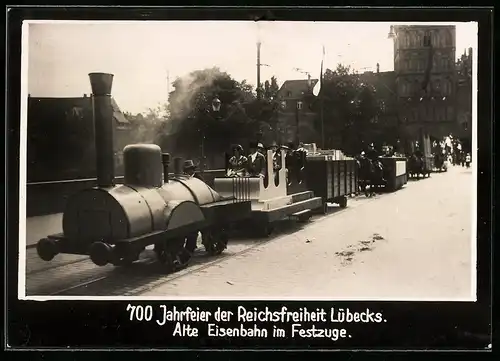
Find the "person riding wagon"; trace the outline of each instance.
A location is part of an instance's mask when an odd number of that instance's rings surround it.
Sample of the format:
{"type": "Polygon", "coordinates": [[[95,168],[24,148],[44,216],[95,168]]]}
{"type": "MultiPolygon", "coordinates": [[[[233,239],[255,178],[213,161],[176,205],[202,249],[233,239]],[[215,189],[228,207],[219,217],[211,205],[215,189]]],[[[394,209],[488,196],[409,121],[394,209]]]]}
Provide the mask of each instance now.
{"type": "Polygon", "coordinates": [[[192,160],[185,160],[184,163],[183,167],[183,171],[185,175],[191,178],[197,178],[201,180],[204,180],[195,172],[197,171],[197,167],[192,160]]]}
{"type": "Polygon", "coordinates": [[[247,159],[247,170],[250,177],[264,177],[266,169],[266,159],[263,154],[259,152],[259,144],[256,142],[249,143],[250,153],[247,159]]]}
{"type": "Polygon", "coordinates": [[[228,163],[228,167],[227,176],[232,177],[242,177],[246,175],[246,171],[248,159],[243,155],[243,148],[240,144],[236,144],[232,146],[233,154],[228,163]]]}

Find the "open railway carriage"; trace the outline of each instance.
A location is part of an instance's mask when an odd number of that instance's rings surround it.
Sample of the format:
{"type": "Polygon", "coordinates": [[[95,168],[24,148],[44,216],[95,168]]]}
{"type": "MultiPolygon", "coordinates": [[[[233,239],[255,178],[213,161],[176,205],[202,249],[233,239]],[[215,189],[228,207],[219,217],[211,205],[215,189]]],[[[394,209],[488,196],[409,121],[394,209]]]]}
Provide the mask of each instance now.
{"type": "Polygon", "coordinates": [[[37,246],[39,257],[48,262],[60,253],[89,255],[94,264],[101,266],[111,263],[115,265],[125,265],[134,262],[148,245],[154,245],[157,258],[170,271],[187,263],[193,250],[186,249],[188,241],[202,232],[205,249],[212,254],[220,254],[226,247],[228,239],[226,230],[232,222],[249,217],[251,210],[251,202],[218,193],[201,180],[181,175],[181,163],[174,164],[174,177],[169,180],[168,171],[170,156],[162,153],[158,146],[151,144],[138,144],[126,146],[123,153],[125,172],[123,185],[114,185],[113,131],[111,98],[112,74],[93,73],[89,74],[92,87],[97,161],[97,187],[78,192],[68,200],[63,217],[63,233],[49,236],[40,240],[37,246]]]}
{"type": "Polygon", "coordinates": [[[368,195],[373,194],[373,189],[382,189],[385,191],[392,192],[397,190],[404,186],[408,182],[407,162],[406,158],[394,156],[387,156],[383,157],[377,157],[377,159],[382,165],[381,172],[375,170],[373,161],[367,158],[360,159],[358,168],[359,174],[358,179],[358,183],[361,188],[365,190],[365,194],[368,195]],[[367,191],[369,186],[370,192],[367,191]]]}
{"type": "Polygon", "coordinates": [[[260,236],[267,236],[271,234],[273,229],[273,223],[288,217],[296,218],[301,221],[308,221],[313,211],[322,208],[322,198],[315,196],[314,192],[301,186],[304,181],[302,175],[308,169],[297,169],[293,166],[286,168],[286,152],[281,149],[281,168],[274,172],[272,151],[268,150],[266,160],[266,171],[264,177],[223,177],[214,179],[214,189],[222,196],[235,198],[239,200],[250,200],[252,209],[249,226],[260,236]]]}
{"type": "Polygon", "coordinates": [[[306,182],[308,187],[317,195],[322,197],[325,214],[327,210],[327,202],[336,203],[343,208],[347,206],[348,196],[357,193],[357,179],[356,160],[349,158],[339,157],[332,151],[315,151],[307,156],[306,161],[308,171],[306,175],[306,182]]]}
{"type": "Polygon", "coordinates": [[[383,174],[386,181],[385,188],[388,191],[395,191],[403,187],[408,181],[407,166],[407,162],[406,158],[393,156],[394,157],[380,157],[379,159],[383,166],[383,174]]]}

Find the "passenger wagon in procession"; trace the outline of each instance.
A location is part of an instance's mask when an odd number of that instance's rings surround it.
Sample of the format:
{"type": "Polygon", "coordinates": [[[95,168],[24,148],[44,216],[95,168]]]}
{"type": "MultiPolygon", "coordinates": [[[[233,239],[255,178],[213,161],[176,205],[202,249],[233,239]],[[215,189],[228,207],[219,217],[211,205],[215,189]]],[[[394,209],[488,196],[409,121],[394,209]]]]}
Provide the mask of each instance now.
{"type": "Polygon", "coordinates": [[[265,173],[261,176],[246,176],[220,177],[214,179],[214,188],[217,193],[225,197],[233,197],[239,200],[251,202],[251,214],[245,226],[253,230],[257,236],[267,236],[271,234],[274,228],[274,222],[290,217],[303,221],[309,220],[313,213],[323,208],[323,200],[307,187],[306,182],[307,165],[300,156],[296,158],[299,152],[295,151],[293,155],[288,153],[284,149],[280,149],[280,164],[277,170],[274,166],[273,153],[270,149],[266,154],[265,173]],[[296,162],[285,162],[295,157],[296,162]]]}

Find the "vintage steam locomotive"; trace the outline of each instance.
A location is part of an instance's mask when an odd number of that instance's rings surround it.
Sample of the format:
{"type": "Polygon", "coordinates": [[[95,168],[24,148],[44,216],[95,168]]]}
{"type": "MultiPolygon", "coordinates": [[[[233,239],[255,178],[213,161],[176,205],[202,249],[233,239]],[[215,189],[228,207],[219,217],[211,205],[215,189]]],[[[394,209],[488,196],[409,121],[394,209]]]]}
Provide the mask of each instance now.
{"type": "Polygon", "coordinates": [[[123,153],[124,161],[124,184],[115,186],[114,178],[113,113],[111,102],[112,74],[89,73],[93,96],[97,175],[97,187],[85,190],[72,196],[68,201],[63,216],[63,233],[49,236],[40,240],[37,245],[38,256],[48,262],[60,253],[88,255],[96,265],[103,266],[109,263],[116,265],[126,265],[136,261],[145,247],[153,245],[158,259],[169,271],[186,264],[192,254],[185,248],[191,237],[198,237],[198,232],[202,233],[204,246],[209,253],[219,254],[226,248],[228,240],[227,228],[229,224],[249,217],[252,210],[251,201],[220,194],[199,179],[183,176],[179,162],[174,162],[174,176],[169,180],[170,155],[161,151],[160,147],[150,144],[137,144],[126,146],[123,153]]]}

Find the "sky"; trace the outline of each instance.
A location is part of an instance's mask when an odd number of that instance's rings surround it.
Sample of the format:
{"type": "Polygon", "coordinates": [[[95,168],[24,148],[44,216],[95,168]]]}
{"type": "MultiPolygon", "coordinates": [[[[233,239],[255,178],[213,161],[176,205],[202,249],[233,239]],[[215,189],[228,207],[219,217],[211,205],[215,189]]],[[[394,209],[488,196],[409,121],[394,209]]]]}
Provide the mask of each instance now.
{"type": "MultiPolygon", "coordinates": [[[[195,70],[217,66],[239,81],[245,79],[252,85],[256,85],[256,41],[261,40],[261,63],[269,66],[261,66],[261,83],[275,75],[280,85],[286,80],[307,78],[307,74],[296,72],[295,67],[311,73],[312,78],[319,78],[322,48],[326,49],[325,68],[334,68],[339,62],[349,65],[360,72],[376,69],[376,64],[380,63],[380,71],[393,71],[393,42],[387,37],[390,26],[399,23],[325,22],[264,22],[192,21],[82,22],[52,21],[27,24],[29,44],[22,49],[28,53],[27,79],[27,93],[35,97],[76,97],[91,93],[88,72],[107,72],[115,74],[112,93],[122,110],[137,113],[166,102],[168,91],[174,88],[168,86],[167,75],[171,83],[177,78],[195,70]]],[[[458,58],[469,47],[477,48],[477,23],[440,23],[456,26],[456,53],[458,58]]]]}

